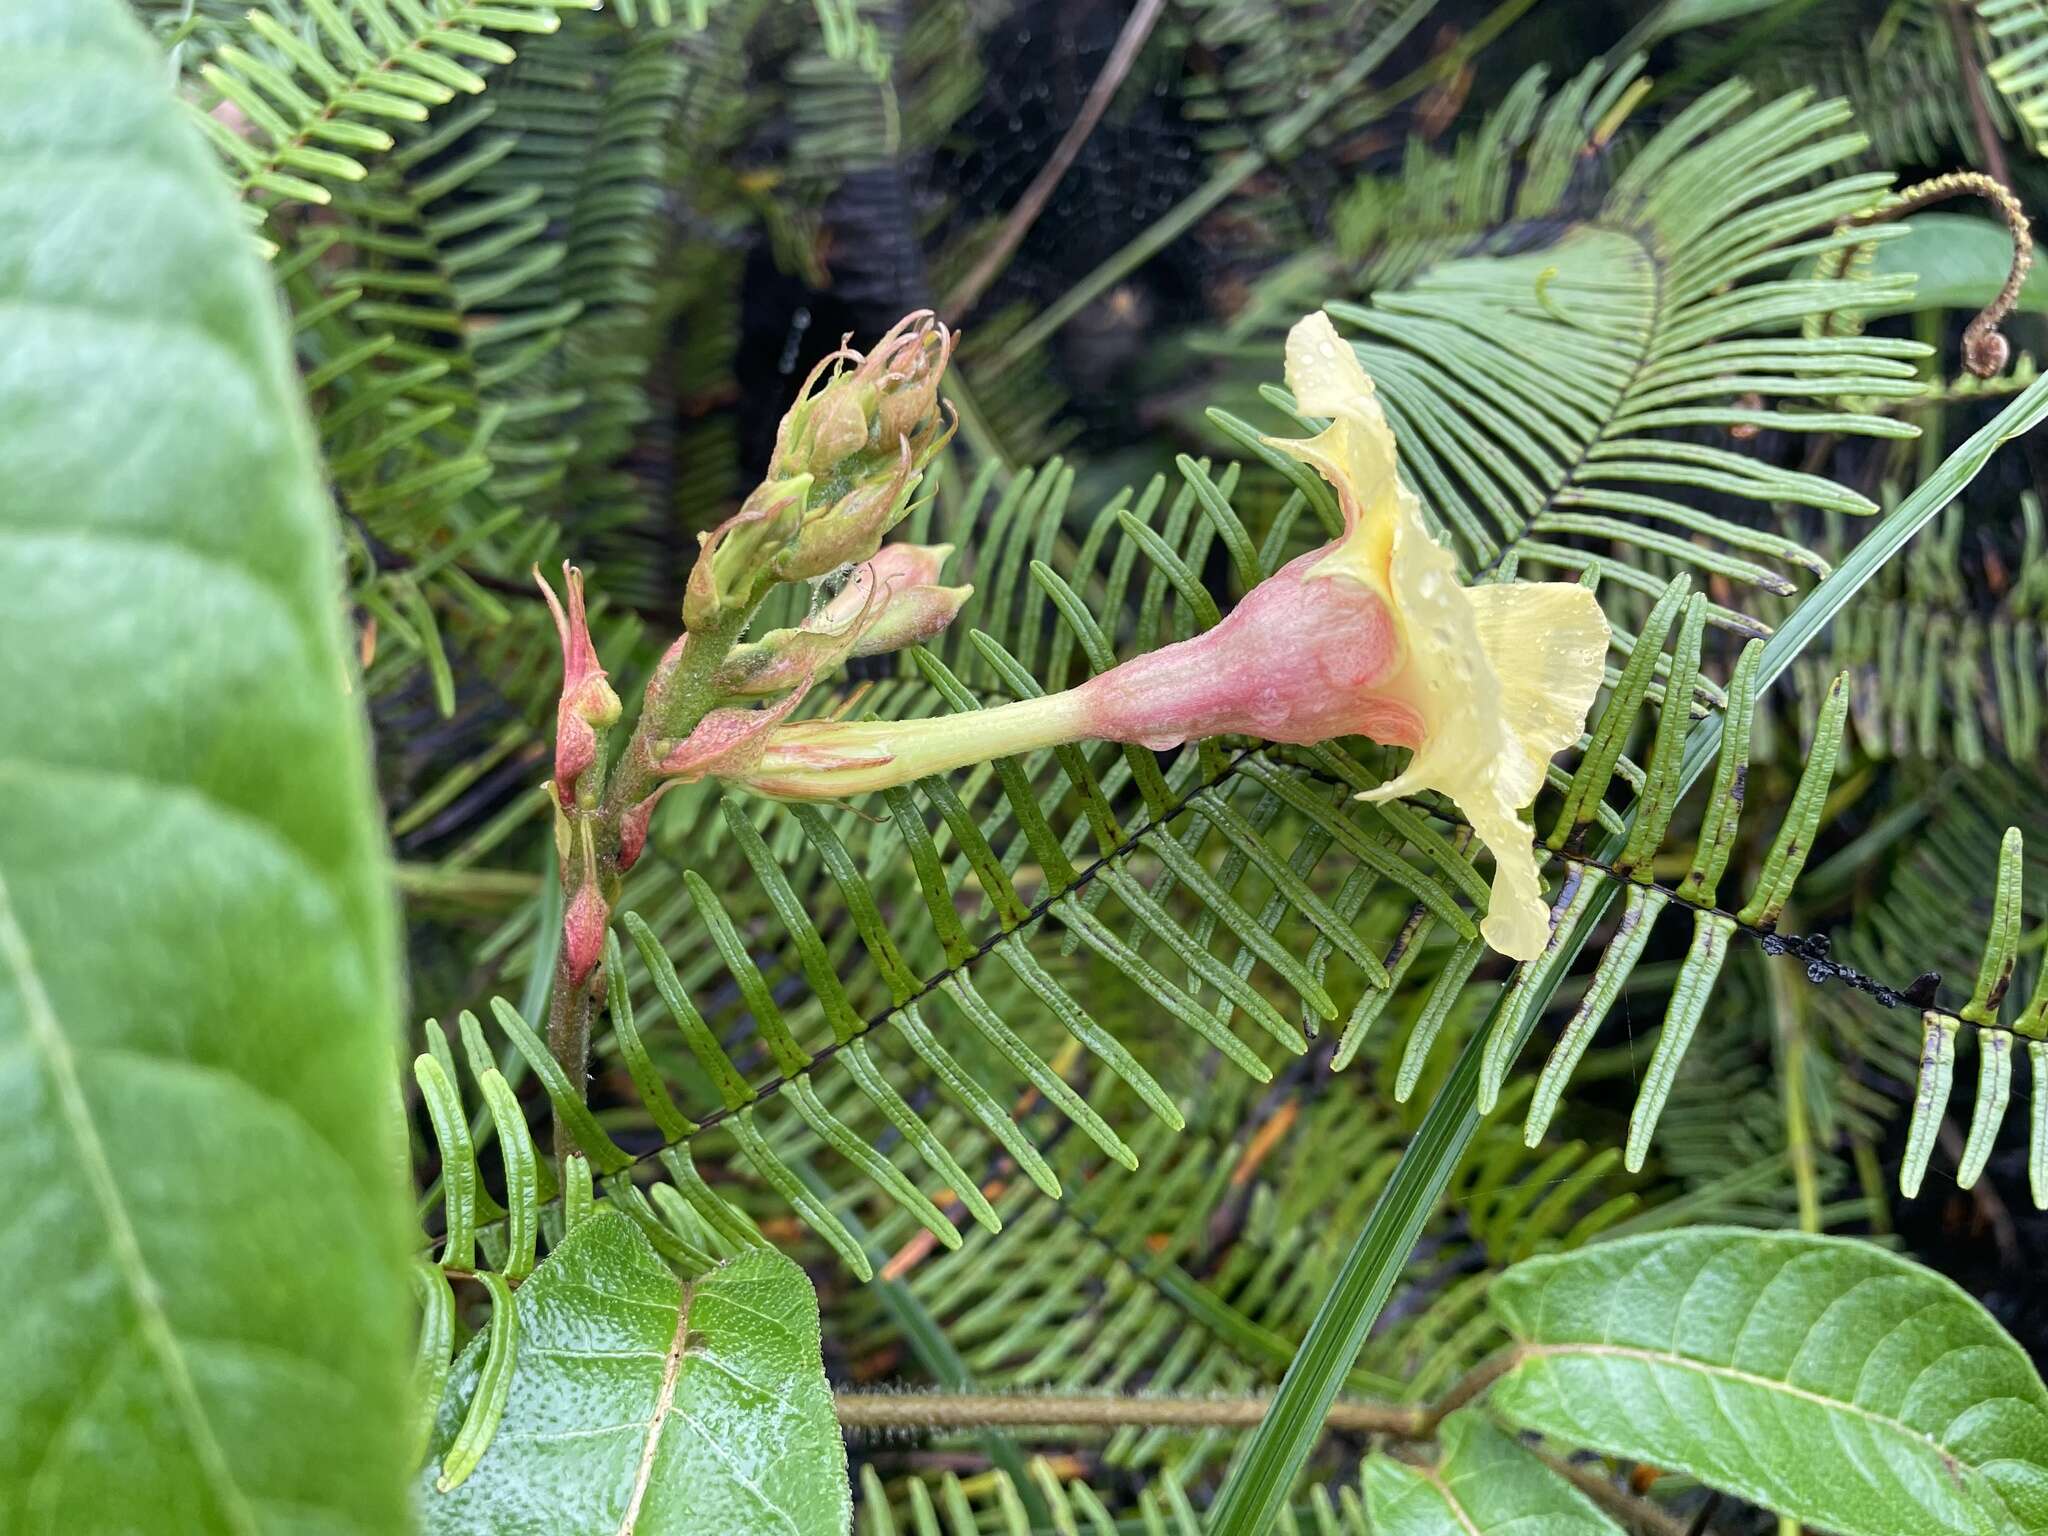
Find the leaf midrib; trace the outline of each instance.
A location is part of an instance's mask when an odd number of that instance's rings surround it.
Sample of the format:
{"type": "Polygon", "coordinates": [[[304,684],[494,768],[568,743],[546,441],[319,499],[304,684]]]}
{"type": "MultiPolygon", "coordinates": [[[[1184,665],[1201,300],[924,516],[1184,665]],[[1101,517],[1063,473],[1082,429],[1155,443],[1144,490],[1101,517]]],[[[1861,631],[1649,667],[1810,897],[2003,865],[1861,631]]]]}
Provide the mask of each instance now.
{"type": "Polygon", "coordinates": [[[54,1088],[61,1124],[77,1149],[78,1163],[106,1228],[113,1261],[135,1310],[142,1344],[157,1363],[196,1456],[221,1505],[222,1513],[237,1531],[256,1536],[259,1528],[244,1492],[234,1478],[199,1394],[183,1351],[159,1301],[160,1289],[149,1267],[105,1147],[94,1124],[70,1043],[42,981],[27,936],[16,919],[4,873],[0,873],[0,951],[22,1003],[30,1043],[42,1060],[54,1088]]]}
{"type": "Polygon", "coordinates": [[[1856,1417],[1910,1440],[1924,1444],[1948,1461],[1961,1462],[1935,1435],[1854,1402],[1796,1386],[1792,1383],[1735,1367],[1700,1360],[1676,1352],[1616,1344],[1572,1343],[1522,1346],[1519,1353],[1523,1359],[1593,1357],[1626,1359],[1649,1365],[1670,1367],[1755,1387],[1856,1417]]]}
{"type": "Polygon", "coordinates": [[[671,1412],[685,1350],[690,1315],[697,1283],[693,1280],[682,1285],[676,1316],[676,1327],[664,1364],[664,1372],[646,1431],[631,1493],[617,1536],[634,1536],[645,1495],[650,1482],[662,1434],[671,1412]]]}
{"type": "Polygon", "coordinates": [[[1449,1512],[1467,1536],[1484,1536],[1482,1529],[1470,1516],[1437,1467],[1415,1467],[1416,1471],[1420,1474],[1442,1501],[1449,1512]]]}

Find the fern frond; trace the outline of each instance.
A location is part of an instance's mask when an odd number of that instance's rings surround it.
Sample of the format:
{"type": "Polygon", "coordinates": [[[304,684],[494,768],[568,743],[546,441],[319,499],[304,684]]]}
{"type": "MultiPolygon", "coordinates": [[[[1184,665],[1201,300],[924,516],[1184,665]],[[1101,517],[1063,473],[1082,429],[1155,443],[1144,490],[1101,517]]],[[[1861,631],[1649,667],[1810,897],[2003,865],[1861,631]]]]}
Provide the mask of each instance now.
{"type": "MultiPolygon", "coordinates": [[[[1340,255],[1358,264],[1353,276],[1361,286],[1391,286],[1508,221],[1515,162],[1527,154],[1539,123],[1556,124],[1566,111],[1576,115],[1576,141],[1590,144],[1600,125],[1585,115],[1591,99],[1580,93],[1557,100],[1545,112],[1545,69],[1527,70],[1474,132],[1461,136],[1447,153],[1412,139],[1397,173],[1359,178],[1332,211],[1332,230],[1340,255]]],[[[1320,294],[1318,289],[1305,288],[1299,299],[1286,305],[1290,315],[1320,294]]]]}
{"type": "Polygon", "coordinates": [[[1341,141],[1378,116],[1379,108],[1368,93],[1354,89],[1365,73],[1360,61],[1380,59],[1418,23],[1423,8],[1365,0],[1306,3],[1302,0],[1262,0],[1249,4],[1199,0],[1176,18],[1187,31],[1187,41],[1207,56],[1207,68],[1189,81],[1182,93],[1182,109],[1200,128],[1200,145],[1206,153],[1221,156],[1267,145],[1273,130],[1307,132],[1307,141],[1320,147],[1341,141]],[[1317,91],[1335,86],[1334,99],[1323,111],[1304,115],[1303,102],[1317,91]]]}
{"type": "MultiPolygon", "coordinates": [[[[1812,849],[1846,730],[1850,705],[1847,673],[1835,676],[1811,733],[1805,766],[1745,903],[1733,912],[1721,906],[1719,892],[1742,817],[1761,642],[1750,642],[1735,672],[1715,780],[1684,880],[1667,886],[1651,870],[1676,805],[1663,786],[1674,785],[1685,732],[1670,727],[1690,714],[1670,701],[1688,696],[1707,614],[1703,598],[1689,600],[1671,663],[1672,682],[1638,797],[1636,827],[1619,857],[1601,864],[1575,856],[1612,770],[1600,744],[1620,741],[1641,704],[1633,684],[1648,676],[1651,646],[1639,646],[1593,729],[1593,744],[1573,776],[1549,844],[1562,851],[1568,873],[1553,916],[1556,934],[1570,932],[1573,916],[1609,883],[1618,883],[1625,897],[1623,914],[1535,1083],[1524,1127],[1525,1144],[1539,1146],[1587,1048],[1632,977],[1662,914],[1672,906],[1691,910],[1694,927],[1629,1124],[1624,1161],[1630,1172],[1642,1169],[1672,1087],[1738,936],[1806,966],[1815,981],[1842,980],[1891,1008],[1904,994],[1833,962],[1825,942],[1780,935],[1777,928],[1812,849]]],[[[1966,1187],[1981,1173],[2008,1102],[2012,1040],[2048,1041],[2048,982],[2006,1023],[2000,1011],[2021,951],[2021,835],[2013,828],[2002,845],[1991,922],[1972,999],[1957,1010],[1922,1004],[1924,1042],[1901,1188],[1910,1198],[1920,1183],[1949,1094],[1958,1032],[1974,1034],[1981,1059],[1977,1098],[1958,1180],[1966,1187]]],[[[1489,1034],[1479,1091],[1482,1111],[1499,1100],[1528,1021],[1520,998],[1549,995],[1563,948],[1556,938],[1547,954],[1519,969],[1489,1034]]],[[[2048,1120],[2029,1130],[2038,1199],[2048,1198],[2048,1120]]],[[[1661,646],[1675,608],[1666,605],[1642,638],[1661,646]]],[[[2048,1070],[2048,1049],[2028,1045],[2038,1070],[2048,1070]]]]}
{"type": "Polygon", "coordinates": [[[1987,76],[2027,130],[2037,155],[2048,154],[2048,7],[2035,0],[1976,0],[1975,11],[1992,53],[1987,76]]]}
{"type": "MultiPolygon", "coordinates": [[[[862,1466],[855,1528],[864,1536],[983,1536],[983,1532],[1021,1533],[1032,1529],[1019,1488],[1007,1471],[965,1481],[951,1471],[931,1478],[905,1478],[896,1498],[870,1466],[862,1466]]],[[[1033,1458],[1027,1472],[1032,1494],[1044,1502],[1057,1530],[1094,1533],[1122,1531],[1116,1512],[1126,1506],[1122,1494],[1100,1492],[1083,1477],[1064,1475],[1046,1458],[1033,1458]]],[[[1340,1492],[1341,1505],[1323,1488],[1314,1491],[1309,1520],[1299,1520],[1291,1509],[1274,1528],[1274,1536],[1368,1536],[1361,1494],[1349,1485],[1340,1492]]],[[[1203,1521],[1179,1482],[1169,1476],[1140,1488],[1135,1499],[1139,1529],[1162,1536],[1202,1536],[1203,1521]]]]}
{"type": "MultiPolygon", "coordinates": [[[[1995,754],[2022,766],[2037,760],[2043,725],[2042,677],[2048,660],[2048,563],[2044,563],[2044,518],[2038,495],[2025,491],[2007,532],[1952,507],[1905,558],[1893,564],[1817,648],[1822,666],[1848,669],[1852,680],[1851,722],[1858,747],[1874,759],[1919,758],[1977,769],[1995,754]],[[1981,552],[1964,550],[1965,537],[1982,539],[1981,552]]],[[[1809,692],[1804,672],[1794,674],[1800,696],[1809,692]]]]}
{"type": "Polygon", "coordinates": [[[556,30],[561,9],[590,9],[590,0],[357,0],[306,0],[304,26],[295,29],[260,8],[247,11],[245,37],[217,47],[198,71],[212,98],[195,105],[199,121],[227,163],[244,197],[325,205],[335,184],[363,181],[369,161],[393,148],[392,124],[426,124],[431,109],[447,105],[459,94],[480,95],[486,84],[478,68],[511,63],[517,51],[498,34],[544,34],[556,30]]]}
{"type": "MultiPolygon", "coordinates": [[[[1862,1027],[1849,1036],[1892,1081],[1915,1084],[1901,1188],[1910,1195],[1922,1181],[1951,1092],[1957,1045],[1977,1051],[1976,1085],[1966,1142],[1959,1155],[1958,1184],[1968,1189],[1982,1173],[2007,1109],[2012,1058],[2024,1044],[2040,1097],[2048,999],[2038,959],[2048,927],[2048,901],[2043,898],[2042,818],[2028,813],[2020,826],[1999,826],[2015,809],[2037,803],[2037,786],[2004,768],[1988,767],[1969,774],[1948,773],[1926,796],[1924,817],[1914,818],[1915,844],[1883,890],[1839,937],[1840,959],[1821,953],[1822,971],[1841,971],[1855,988],[1919,1016],[1918,1042],[1904,1030],[1862,1027]],[[1943,1002],[1937,968],[1975,974],[1971,996],[1959,1006],[1943,1002]],[[1881,987],[1872,976],[1897,976],[1908,967],[1926,971],[1912,988],[1881,987]],[[1957,921],[1963,911],[1984,914],[1982,947],[1973,943],[1977,926],[1957,921]]],[[[2031,1193],[2037,1205],[2048,1196],[2048,1126],[2032,1114],[2027,1133],[2031,1193]]]]}
{"type": "MultiPolygon", "coordinates": [[[[1803,87],[1848,99],[1858,124],[1871,139],[1866,160],[1876,167],[1949,166],[1959,160],[1981,166],[1985,151],[1978,123],[1979,113],[1997,141],[2019,138],[2011,105],[1990,76],[1996,49],[1979,25],[1974,39],[1955,25],[1945,6],[1929,4],[1874,6],[1844,4],[1817,8],[1773,37],[1768,47],[1750,49],[1739,65],[1742,74],[1769,95],[1803,87]]],[[[1699,57],[1708,50],[1697,46],[1687,51],[1699,57]]]]}
{"type": "MultiPolygon", "coordinates": [[[[1568,223],[1551,245],[1523,254],[1469,257],[1442,263],[1366,305],[1331,303],[1330,313],[1361,331],[1360,360],[1379,383],[1403,445],[1404,469],[1476,569],[1563,570],[1652,592],[1662,584],[1639,568],[1646,553],[1766,593],[1796,590],[1786,569],[1826,570],[1804,545],[1681,501],[1671,488],[1718,493],[1724,499],[1870,513],[1868,499],[1712,441],[1768,431],[1910,437],[1916,429],[1886,417],[1831,408],[1840,397],[1905,398],[1920,392],[1911,364],[1921,346],[1869,337],[1808,341],[1797,333],[1802,316],[1874,298],[1896,280],[1857,277],[1834,283],[1770,276],[1803,256],[1842,247],[1852,236],[1828,230],[1866,207],[1887,178],[1860,174],[1807,186],[1807,180],[1860,147],[1845,105],[1792,96],[1743,114],[1748,89],[1736,82],[1708,95],[1641,146],[1592,217],[1568,223]]],[[[1585,73],[1554,101],[1532,137],[1513,213],[1525,221],[1559,213],[1588,121],[1600,121],[1633,72],[1585,73]]],[[[1741,611],[1715,607],[1713,622],[1738,631],[1759,632],[1741,611]]]]}

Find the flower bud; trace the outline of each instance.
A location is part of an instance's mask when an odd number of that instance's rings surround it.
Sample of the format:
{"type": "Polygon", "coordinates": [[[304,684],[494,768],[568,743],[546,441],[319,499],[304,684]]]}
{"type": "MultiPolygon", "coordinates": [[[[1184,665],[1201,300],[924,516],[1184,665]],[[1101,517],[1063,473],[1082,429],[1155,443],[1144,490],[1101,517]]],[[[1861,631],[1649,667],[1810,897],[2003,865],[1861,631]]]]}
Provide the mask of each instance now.
{"type": "Polygon", "coordinates": [[[618,721],[622,706],[597,658],[588,629],[581,572],[565,561],[563,567],[568,603],[567,613],[535,566],[533,574],[552,613],[563,658],[563,681],[557,711],[555,785],[558,806],[575,804],[579,779],[597,760],[600,734],[618,721]]]}
{"type": "Polygon", "coordinates": [[[800,702],[808,688],[809,677],[774,705],[762,709],[720,708],[708,712],[684,740],[652,744],[655,772],[673,783],[690,783],[708,777],[733,777],[743,773],[765,749],[771,732],[800,702]]]}
{"type": "MultiPolygon", "coordinates": [[[[798,535],[774,558],[771,568],[777,580],[810,580],[847,565],[872,560],[890,529],[907,513],[921,466],[907,438],[900,445],[892,474],[872,476],[807,516],[798,535]]],[[[929,449],[935,453],[945,439],[940,437],[929,449]]]]}
{"type": "Polygon", "coordinates": [[[838,667],[847,657],[883,654],[918,644],[938,634],[950,623],[973,590],[972,586],[942,587],[934,583],[953,546],[896,544],[883,547],[874,559],[857,568],[844,587],[796,628],[777,630],[730,652],[717,677],[718,691],[733,697],[760,697],[797,685],[838,667]]]}
{"type": "Polygon", "coordinates": [[[824,482],[843,472],[851,481],[895,459],[900,442],[909,440],[917,457],[938,430],[937,391],[955,343],[955,335],[928,310],[905,316],[865,356],[844,343],[814,368],[779,428],[771,474],[784,477],[808,473],[824,482]]]}
{"type": "Polygon", "coordinates": [[[857,656],[884,654],[932,639],[948,626],[975,589],[970,585],[943,587],[936,583],[952,545],[922,546],[900,543],[885,546],[804,626],[826,628],[854,625],[859,631],[850,654],[857,656]]]}
{"type": "Polygon", "coordinates": [[[871,445],[870,414],[877,394],[872,385],[849,376],[844,382],[834,381],[808,408],[803,428],[784,463],[788,471],[829,475],[840,463],[871,445]]]}
{"type": "Polygon", "coordinates": [[[644,850],[651,826],[652,813],[663,795],[674,786],[676,781],[665,781],[637,805],[628,808],[621,818],[616,865],[619,874],[623,875],[635,865],[644,850]]]}
{"type": "Polygon", "coordinates": [[[878,446],[887,447],[903,439],[916,440],[937,430],[937,391],[958,337],[926,311],[906,318],[877,346],[875,356],[883,359],[881,399],[876,412],[878,446]]]}
{"type": "Polygon", "coordinates": [[[734,610],[749,610],[769,576],[770,556],[800,530],[812,482],[807,474],[786,479],[766,481],[751,493],[739,512],[700,538],[700,552],[687,580],[683,608],[684,628],[695,633],[709,630],[734,610]]]}
{"type": "Polygon", "coordinates": [[[900,320],[865,357],[845,345],[817,366],[779,428],[770,476],[787,482],[807,475],[809,492],[792,539],[781,540],[770,571],[776,580],[812,579],[841,565],[871,559],[889,529],[903,516],[921,472],[952,434],[955,419],[939,405],[938,392],[956,337],[927,310],[900,320]]]}
{"type": "Polygon", "coordinates": [[[587,978],[603,954],[610,913],[594,880],[582,885],[573,895],[563,912],[563,954],[571,986],[579,986],[587,978]]]}

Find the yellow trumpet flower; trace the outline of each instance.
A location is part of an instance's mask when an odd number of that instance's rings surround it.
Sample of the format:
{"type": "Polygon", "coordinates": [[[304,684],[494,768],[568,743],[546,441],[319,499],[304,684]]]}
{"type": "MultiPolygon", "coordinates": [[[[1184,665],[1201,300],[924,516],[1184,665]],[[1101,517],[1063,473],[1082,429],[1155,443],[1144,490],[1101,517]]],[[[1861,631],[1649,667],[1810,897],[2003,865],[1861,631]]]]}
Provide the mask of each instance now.
{"type": "Polygon", "coordinates": [[[1355,734],[1412,750],[1405,772],[1360,798],[1382,800],[1433,788],[1454,800],[1496,862],[1483,935],[1494,948],[1519,960],[1538,956],[1550,932],[1529,825],[1520,813],[1536,798],[1549,757],[1577,739],[1602,680],[1610,629],[1592,592],[1576,584],[1516,583],[1461,585],[1454,558],[1430,533],[1417,498],[1398,477],[1395,441],[1370,379],[1321,311],[1294,326],[1286,347],[1286,379],[1303,412],[1330,418],[1330,427],[1311,439],[1271,439],[1274,446],[1313,466],[1336,489],[1346,522],[1344,534],[1261,581],[1213,630],[1117,666],[1073,689],[988,710],[927,720],[780,724],[725,777],[756,792],[783,798],[825,799],[875,790],[990,758],[1089,739],[1135,742],[1160,751],[1202,736],[1237,733],[1295,745],[1355,734]]]}

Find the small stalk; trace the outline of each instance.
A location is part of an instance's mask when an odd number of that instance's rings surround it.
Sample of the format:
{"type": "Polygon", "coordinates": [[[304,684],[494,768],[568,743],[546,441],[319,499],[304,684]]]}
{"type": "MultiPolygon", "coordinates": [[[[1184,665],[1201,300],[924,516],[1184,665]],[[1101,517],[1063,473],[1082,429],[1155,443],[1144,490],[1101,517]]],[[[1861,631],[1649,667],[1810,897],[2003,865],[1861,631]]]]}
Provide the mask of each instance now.
{"type": "MultiPolygon", "coordinates": [[[[603,797],[595,807],[579,808],[573,815],[594,841],[599,883],[608,919],[619,895],[621,838],[627,815],[660,787],[658,743],[687,737],[717,703],[712,677],[752,618],[751,608],[732,612],[711,629],[692,634],[663,660],[648,688],[647,699],[626,748],[612,765],[603,797]]],[[[547,1033],[550,1050],[580,1099],[586,1096],[591,1033],[605,977],[602,962],[578,980],[567,946],[560,947],[550,994],[547,1033]]],[[[552,1142],[558,1160],[579,1149],[558,1118],[552,1142]]]]}
{"type": "Polygon", "coordinates": [[[1788,984],[1783,966],[1769,965],[1766,970],[1779,1039],[1778,1073],[1786,1132],[1787,1154],[1795,1185],[1800,1231],[1814,1233],[1821,1231],[1819,1181],[1806,1088],[1808,1045],[1804,994],[1788,984]]]}

